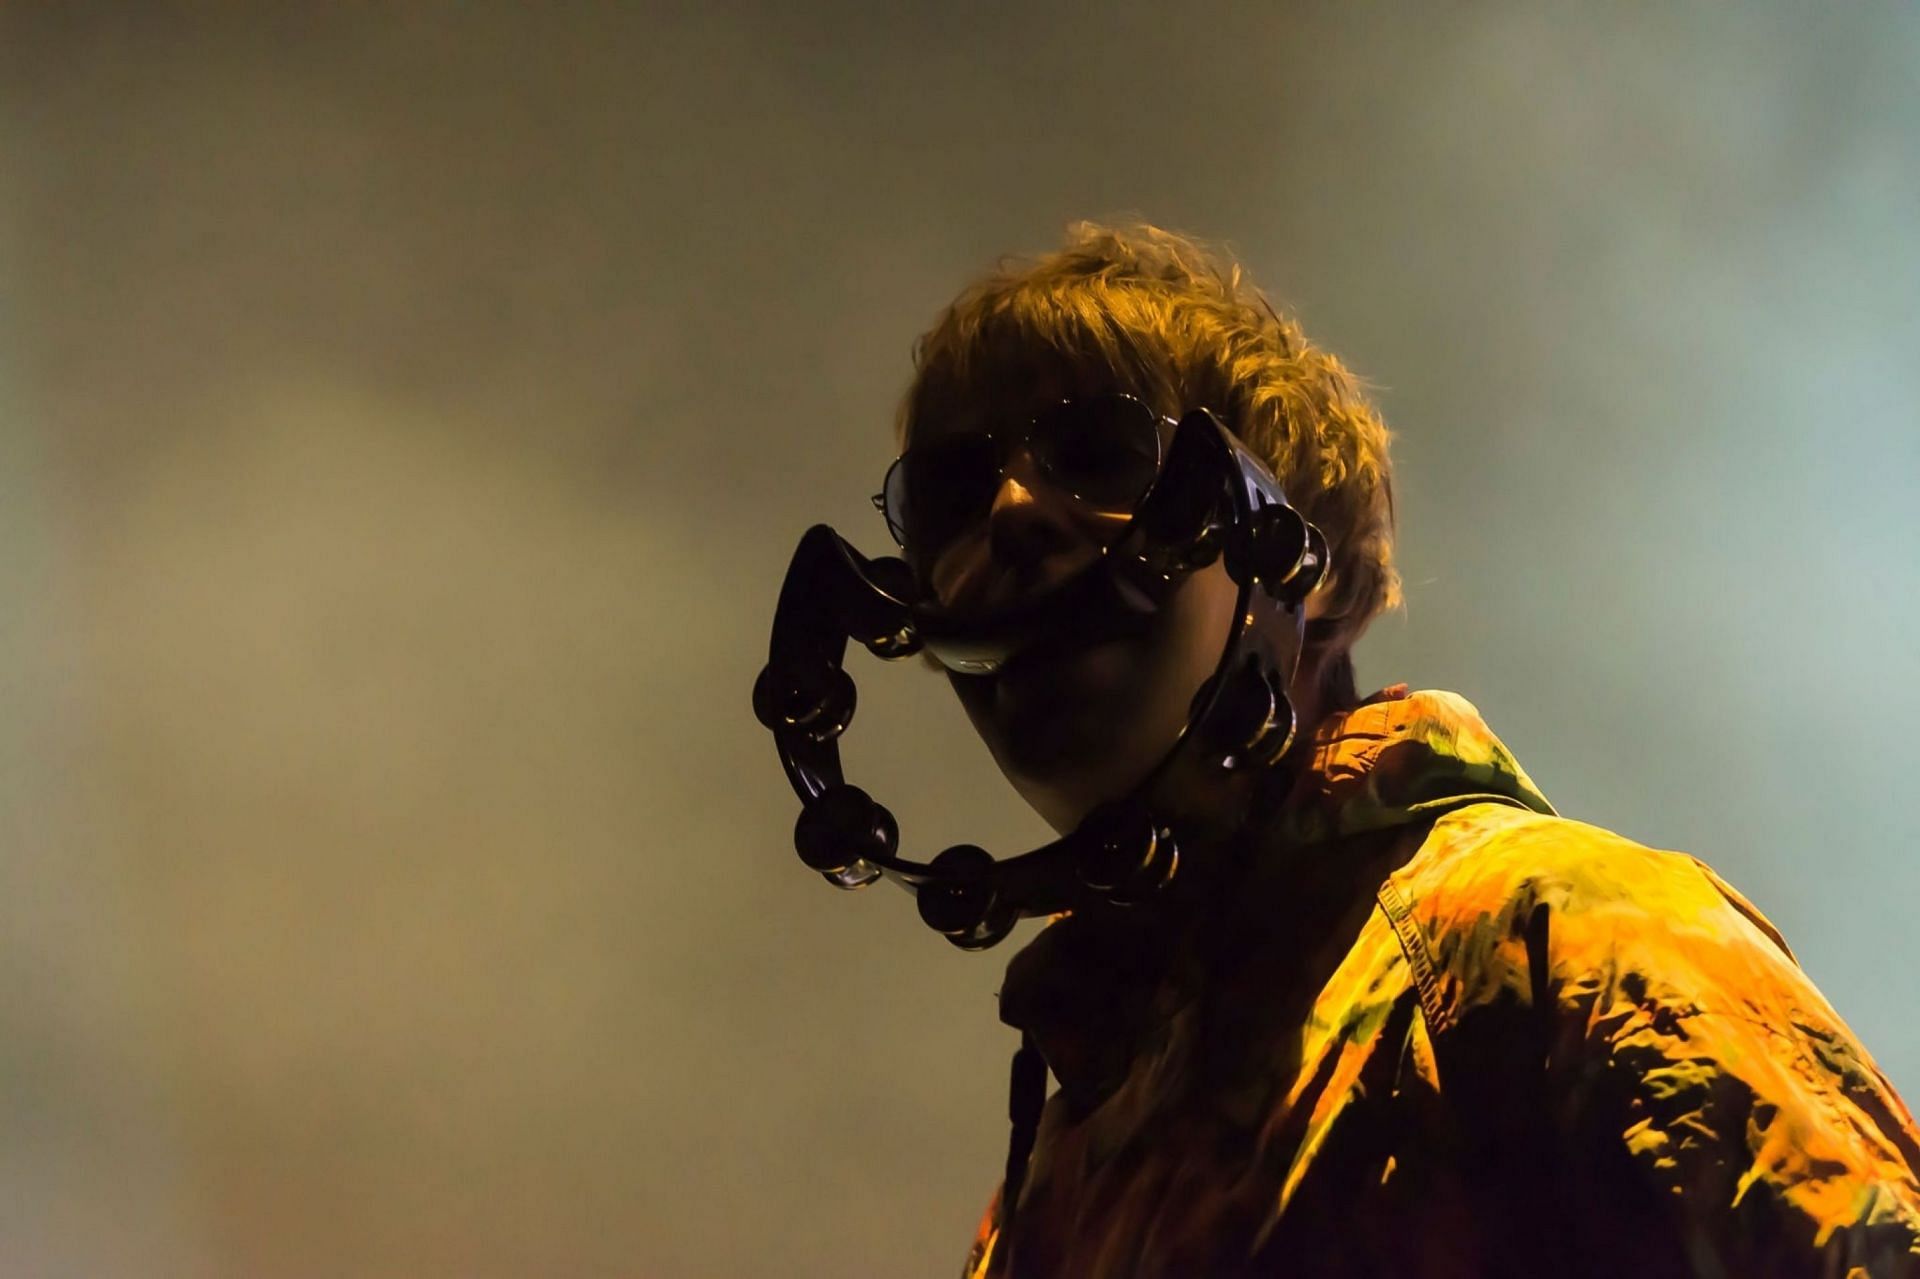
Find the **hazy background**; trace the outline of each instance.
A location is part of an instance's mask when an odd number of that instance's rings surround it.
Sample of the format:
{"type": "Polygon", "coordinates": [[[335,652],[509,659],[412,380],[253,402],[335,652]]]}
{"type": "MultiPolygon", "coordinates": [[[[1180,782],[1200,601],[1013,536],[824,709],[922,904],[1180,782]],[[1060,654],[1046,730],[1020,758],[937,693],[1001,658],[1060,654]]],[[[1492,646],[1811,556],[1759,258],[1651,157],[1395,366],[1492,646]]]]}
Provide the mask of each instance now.
{"type": "MultiPolygon", "coordinates": [[[[1913,761],[1919,720],[1920,12],[1911,6],[1661,13],[1649,7],[1063,5],[262,7],[249,17],[11,5],[0,60],[0,1263],[6,1276],[525,1276],[936,1275],[956,1273],[1003,1156],[1006,1055],[993,997],[1010,948],[968,957],[940,943],[893,888],[837,896],[792,857],[793,799],[747,706],[778,584],[798,532],[824,518],[879,552],[886,533],[870,509],[914,335],[998,253],[1049,248],[1069,218],[1133,214],[1235,244],[1257,279],[1376,386],[1396,442],[1409,605],[1363,643],[1361,680],[1454,688],[1477,703],[1564,812],[1706,858],[1767,909],[1896,1083],[1920,1098],[1913,761]]],[[[970,838],[1009,853],[1040,837],[931,676],[864,666],[854,774],[900,810],[912,849],[970,838]]]]}

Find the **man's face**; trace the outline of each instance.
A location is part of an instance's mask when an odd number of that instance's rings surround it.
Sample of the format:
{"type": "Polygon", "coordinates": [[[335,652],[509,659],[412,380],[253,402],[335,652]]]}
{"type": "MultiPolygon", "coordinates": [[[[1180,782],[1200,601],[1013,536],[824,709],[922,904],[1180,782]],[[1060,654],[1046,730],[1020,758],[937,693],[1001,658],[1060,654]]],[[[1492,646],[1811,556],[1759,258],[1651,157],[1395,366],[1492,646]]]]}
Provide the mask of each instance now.
{"type": "MultiPolygon", "coordinates": [[[[1140,633],[1112,635],[1061,652],[1019,655],[995,676],[949,676],[970,720],[1015,788],[1057,831],[1070,831],[1094,805],[1130,792],[1165,754],[1185,725],[1192,696],[1213,671],[1230,631],[1237,589],[1220,562],[1186,579],[1169,604],[1140,633]]],[[[986,618],[1041,600],[1093,565],[1130,518],[1131,510],[1094,510],[1049,483],[1025,448],[1012,451],[997,491],[929,561],[909,546],[906,557],[943,606],[962,616],[986,618]]],[[[1112,389],[1037,376],[959,411],[917,423],[908,447],[969,432],[1018,430],[1040,409],[1065,398],[1112,389]]]]}

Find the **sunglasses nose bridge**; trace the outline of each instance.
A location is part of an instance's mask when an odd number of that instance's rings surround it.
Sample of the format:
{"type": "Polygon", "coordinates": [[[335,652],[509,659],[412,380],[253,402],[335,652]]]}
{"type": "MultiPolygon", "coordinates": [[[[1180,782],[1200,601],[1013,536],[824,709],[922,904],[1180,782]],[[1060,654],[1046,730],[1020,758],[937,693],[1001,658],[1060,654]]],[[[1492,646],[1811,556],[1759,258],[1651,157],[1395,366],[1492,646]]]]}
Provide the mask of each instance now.
{"type": "MultiPolygon", "coordinates": [[[[1036,453],[1031,438],[1022,438],[1014,441],[1002,454],[999,463],[998,486],[1003,493],[1009,484],[1016,484],[1031,495],[1041,486],[1050,484],[1050,477],[1036,453]]],[[[996,494],[996,504],[1000,495],[996,494]]]]}
{"type": "Polygon", "coordinates": [[[1086,539],[1074,514],[1071,497],[1037,476],[1032,467],[1008,468],[1002,472],[1000,484],[983,522],[991,559],[1002,566],[1028,571],[1061,555],[1072,552],[1086,539]]]}
{"type": "Polygon", "coordinates": [[[1018,430],[999,424],[972,434],[963,454],[935,458],[924,454],[917,474],[901,460],[889,474],[883,513],[891,506],[890,526],[904,547],[910,540],[907,521],[894,519],[917,506],[940,511],[939,491],[944,489],[948,504],[929,528],[936,533],[921,549],[935,553],[966,525],[976,526],[1001,508],[1036,507],[1028,515],[1049,511],[1072,523],[1069,507],[1078,502],[1106,518],[1138,501],[1165,451],[1165,424],[1149,407],[1131,396],[1115,395],[1080,401],[1068,400],[1032,418],[1018,430]],[[1104,456],[1106,470],[1092,465],[1088,442],[1097,436],[1110,453],[1104,456]]]}

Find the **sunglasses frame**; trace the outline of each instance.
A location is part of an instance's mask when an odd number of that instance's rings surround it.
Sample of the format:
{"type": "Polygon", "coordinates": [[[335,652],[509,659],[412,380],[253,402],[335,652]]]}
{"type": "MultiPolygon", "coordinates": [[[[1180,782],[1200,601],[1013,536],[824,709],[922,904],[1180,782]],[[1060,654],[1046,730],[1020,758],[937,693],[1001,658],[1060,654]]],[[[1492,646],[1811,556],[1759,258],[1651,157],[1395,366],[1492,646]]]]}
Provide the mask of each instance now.
{"type": "MultiPolygon", "coordinates": [[[[1122,401],[1138,406],[1153,426],[1154,454],[1154,471],[1156,478],[1166,459],[1167,435],[1179,425],[1174,419],[1158,411],[1137,396],[1123,392],[1109,392],[1095,395],[1064,397],[1038,410],[1027,419],[1018,432],[1006,437],[992,428],[974,434],[996,444],[1006,440],[995,475],[996,488],[1005,476],[1007,468],[1017,450],[1029,442],[1042,419],[1076,403],[1122,401]]],[[[887,492],[896,474],[916,450],[909,448],[895,458],[884,475],[881,490],[871,495],[870,502],[880,514],[896,544],[903,552],[913,553],[906,540],[904,528],[887,509],[887,492]]],[[[1044,460],[1036,456],[1035,460],[1048,482],[1076,502],[1087,502],[1086,496],[1058,483],[1044,460]]],[[[1142,501],[1152,488],[1152,482],[1134,502],[1142,501]]]]}

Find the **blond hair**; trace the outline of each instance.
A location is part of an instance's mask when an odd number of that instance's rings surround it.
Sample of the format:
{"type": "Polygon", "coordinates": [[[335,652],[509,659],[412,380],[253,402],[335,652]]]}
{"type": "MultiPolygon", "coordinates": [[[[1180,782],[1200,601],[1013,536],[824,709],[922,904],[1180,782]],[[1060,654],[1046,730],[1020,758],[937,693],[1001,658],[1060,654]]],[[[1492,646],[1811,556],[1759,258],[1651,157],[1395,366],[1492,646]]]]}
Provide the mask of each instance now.
{"type": "Polygon", "coordinates": [[[1394,522],[1388,431],[1356,379],[1336,358],[1308,342],[1295,322],[1281,316],[1229,255],[1150,224],[1115,228],[1082,221],[1069,227],[1064,247],[1030,260],[1006,259],[952,302],[914,346],[914,373],[895,422],[901,440],[936,406],[943,412],[992,385],[1036,374],[1065,372],[1135,394],[1171,414],[1208,407],[1273,469],[1293,505],[1322,530],[1330,544],[1331,569],[1308,641],[1321,670],[1322,692],[1336,705],[1356,700],[1349,650],[1374,617],[1400,603],[1400,579],[1393,562],[1394,522]]]}

